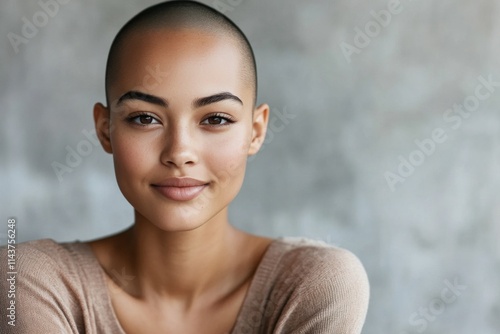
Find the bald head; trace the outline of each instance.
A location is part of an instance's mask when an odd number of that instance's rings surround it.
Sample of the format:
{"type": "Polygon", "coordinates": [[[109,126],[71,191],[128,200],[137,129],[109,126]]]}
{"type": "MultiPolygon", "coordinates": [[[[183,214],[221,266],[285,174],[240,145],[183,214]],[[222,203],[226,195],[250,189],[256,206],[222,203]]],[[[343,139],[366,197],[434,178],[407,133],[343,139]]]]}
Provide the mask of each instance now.
{"type": "MultiPolygon", "coordinates": [[[[120,57],[127,45],[127,41],[134,35],[139,35],[154,31],[172,31],[185,29],[198,30],[203,33],[218,36],[234,44],[242,58],[241,74],[245,84],[249,85],[254,93],[254,106],[257,92],[257,78],[255,58],[249,41],[240,29],[228,18],[214,9],[203,4],[192,1],[169,1],[152,6],[139,13],[125,24],[115,38],[111,46],[107,62],[105,83],[108,106],[110,101],[110,89],[120,73],[120,57]]],[[[169,43],[160,39],[158,43],[169,43]]]]}

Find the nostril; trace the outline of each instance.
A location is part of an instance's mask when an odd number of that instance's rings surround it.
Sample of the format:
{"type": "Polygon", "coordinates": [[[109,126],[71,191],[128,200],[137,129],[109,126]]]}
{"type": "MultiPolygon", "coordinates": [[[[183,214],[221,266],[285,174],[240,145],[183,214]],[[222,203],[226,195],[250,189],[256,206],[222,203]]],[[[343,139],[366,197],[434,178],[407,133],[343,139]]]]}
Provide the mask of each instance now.
{"type": "Polygon", "coordinates": [[[192,160],[183,161],[181,160],[177,161],[173,160],[167,160],[166,163],[167,165],[179,167],[183,165],[193,165],[196,163],[192,160]]]}
{"type": "Polygon", "coordinates": [[[165,165],[170,166],[174,166],[178,167],[196,164],[198,158],[198,154],[196,150],[193,145],[185,140],[181,140],[178,138],[173,138],[176,140],[171,140],[165,144],[165,146],[162,151],[160,157],[161,162],[165,165]]]}

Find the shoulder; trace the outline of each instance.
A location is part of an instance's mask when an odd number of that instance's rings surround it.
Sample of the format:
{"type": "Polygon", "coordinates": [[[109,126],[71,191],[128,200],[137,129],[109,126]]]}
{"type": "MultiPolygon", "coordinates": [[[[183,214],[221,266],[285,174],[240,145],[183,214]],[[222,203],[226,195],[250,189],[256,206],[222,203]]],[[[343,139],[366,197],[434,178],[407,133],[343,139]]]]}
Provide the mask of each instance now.
{"type": "Polygon", "coordinates": [[[74,285],[78,278],[79,270],[84,261],[80,261],[86,254],[82,253],[83,248],[79,242],[62,244],[50,239],[39,240],[20,243],[13,246],[4,246],[0,248],[0,255],[3,258],[8,257],[10,263],[8,272],[14,273],[20,288],[20,297],[33,294],[40,295],[46,293],[56,292],[60,293],[65,290],[60,288],[63,286],[74,285]]]}
{"type": "Polygon", "coordinates": [[[12,258],[15,264],[16,272],[25,279],[32,278],[42,279],[67,274],[73,274],[79,267],[81,257],[86,257],[85,248],[80,242],[66,243],[58,243],[50,239],[31,241],[17,244],[14,248],[8,249],[7,246],[0,248],[0,253],[8,255],[12,258]]]}
{"type": "Polygon", "coordinates": [[[283,238],[276,241],[276,247],[281,249],[278,263],[276,265],[273,286],[272,299],[283,308],[275,327],[277,333],[359,333],[366,317],[369,299],[369,281],[365,270],[360,260],[350,251],[321,242],[308,239],[283,238]]]}
{"type": "Polygon", "coordinates": [[[278,273],[282,273],[288,276],[291,272],[295,273],[292,276],[296,284],[300,284],[304,281],[309,282],[313,281],[322,282],[328,285],[339,283],[346,280],[355,283],[364,285],[368,283],[366,272],[361,262],[358,257],[348,250],[319,241],[301,238],[283,238],[277,240],[277,247],[281,249],[281,253],[277,268],[278,273]]]}
{"type": "Polygon", "coordinates": [[[95,275],[100,272],[93,265],[91,254],[86,246],[80,242],[66,243],[58,243],[49,239],[45,239],[17,244],[14,249],[7,246],[0,248],[0,258],[8,257],[13,267],[9,267],[6,273],[11,280],[2,279],[0,285],[4,288],[13,291],[10,297],[4,294],[0,297],[0,304],[15,303],[16,307],[17,323],[16,328],[26,332],[37,330],[45,332],[64,330],[69,333],[79,332],[83,327],[84,320],[83,311],[88,300],[89,282],[98,281],[95,275]]]}
{"type": "MultiPolygon", "coordinates": [[[[40,239],[42,240],[37,240],[20,243],[15,245],[16,260],[18,260],[18,265],[23,264],[26,262],[31,262],[35,260],[41,260],[48,261],[60,259],[61,260],[68,257],[68,250],[65,246],[65,244],[58,243],[51,239],[40,239]]],[[[7,251],[7,246],[2,246],[0,249],[3,252],[7,251]]]]}

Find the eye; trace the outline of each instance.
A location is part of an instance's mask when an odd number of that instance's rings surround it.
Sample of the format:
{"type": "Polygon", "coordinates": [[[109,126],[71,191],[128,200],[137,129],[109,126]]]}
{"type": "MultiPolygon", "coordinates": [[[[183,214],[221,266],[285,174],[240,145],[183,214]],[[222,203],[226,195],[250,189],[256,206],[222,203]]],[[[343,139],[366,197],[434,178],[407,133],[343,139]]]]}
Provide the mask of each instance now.
{"type": "Polygon", "coordinates": [[[223,125],[227,125],[235,122],[232,118],[232,117],[228,115],[219,114],[215,114],[207,117],[200,123],[203,125],[216,126],[223,125]]]}
{"type": "Polygon", "coordinates": [[[148,114],[143,114],[128,116],[127,121],[131,123],[143,126],[153,124],[159,124],[160,122],[154,117],[148,114]]]}

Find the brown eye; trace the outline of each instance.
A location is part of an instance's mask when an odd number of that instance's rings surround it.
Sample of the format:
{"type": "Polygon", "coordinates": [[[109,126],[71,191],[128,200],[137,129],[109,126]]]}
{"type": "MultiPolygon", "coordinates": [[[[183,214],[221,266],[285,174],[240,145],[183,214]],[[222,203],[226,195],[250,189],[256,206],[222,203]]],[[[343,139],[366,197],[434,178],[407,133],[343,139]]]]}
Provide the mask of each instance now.
{"type": "Polygon", "coordinates": [[[151,124],[153,121],[153,117],[146,115],[143,115],[139,116],[139,122],[142,124],[151,124]]]}
{"type": "Polygon", "coordinates": [[[219,117],[211,117],[207,119],[208,123],[208,124],[212,125],[216,125],[223,124],[223,123],[225,120],[223,118],[219,117]]]}
{"type": "Polygon", "coordinates": [[[152,124],[159,124],[160,122],[154,117],[150,115],[146,114],[142,114],[138,115],[127,117],[127,121],[131,123],[144,126],[152,124]]]}
{"type": "Polygon", "coordinates": [[[227,115],[227,117],[224,113],[224,116],[216,114],[215,115],[209,116],[204,119],[201,123],[201,124],[211,126],[223,126],[228,125],[235,122],[231,117],[232,116],[227,115]]]}

